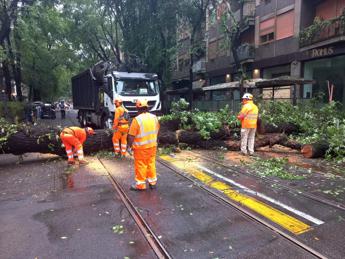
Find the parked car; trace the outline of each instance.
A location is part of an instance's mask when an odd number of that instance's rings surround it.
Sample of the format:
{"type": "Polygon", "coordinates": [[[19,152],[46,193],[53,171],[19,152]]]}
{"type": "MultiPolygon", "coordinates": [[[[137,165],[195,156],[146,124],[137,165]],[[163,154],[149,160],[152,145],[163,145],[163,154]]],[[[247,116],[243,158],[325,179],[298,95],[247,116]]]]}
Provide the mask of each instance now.
{"type": "Polygon", "coordinates": [[[47,118],[48,119],[56,119],[56,117],[55,106],[50,103],[44,103],[43,107],[42,105],[41,115],[41,119],[47,118]]]}

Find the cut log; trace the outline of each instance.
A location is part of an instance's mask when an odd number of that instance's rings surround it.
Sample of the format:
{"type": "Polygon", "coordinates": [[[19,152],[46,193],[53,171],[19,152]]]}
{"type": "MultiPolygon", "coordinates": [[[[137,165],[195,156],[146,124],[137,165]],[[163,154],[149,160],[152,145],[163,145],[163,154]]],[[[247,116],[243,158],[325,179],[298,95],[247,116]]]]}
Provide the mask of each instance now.
{"type": "Polygon", "coordinates": [[[227,125],[223,125],[218,131],[218,132],[211,133],[211,138],[217,140],[223,140],[231,138],[234,134],[234,132],[235,132],[239,133],[239,129],[232,129],[227,125]]]}
{"type": "Polygon", "coordinates": [[[276,125],[274,125],[262,122],[258,128],[258,132],[261,134],[274,133],[279,133],[292,134],[300,132],[299,128],[297,125],[290,123],[283,123],[276,125]]]}
{"type": "Polygon", "coordinates": [[[302,146],[301,152],[305,158],[320,158],[325,156],[326,152],[329,148],[329,143],[325,142],[319,142],[317,143],[307,144],[302,146]]]}
{"type": "MultiPolygon", "coordinates": [[[[2,145],[0,149],[2,153],[11,153],[16,155],[20,155],[26,153],[38,152],[41,153],[49,153],[59,155],[65,155],[65,149],[61,146],[62,144],[59,136],[61,129],[55,128],[44,128],[34,127],[30,128],[22,129],[8,137],[7,141],[2,145]]],[[[89,136],[84,144],[84,153],[87,154],[93,153],[102,150],[110,150],[113,148],[112,143],[112,132],[109,130],[96,130],[96,135],[92,136],[89,136]]]]}
{"type": "MultiPolygon", "coordinates": [[[[162,133],[162,131],[159,136],[159,140],[160,144],[176,144],[175,137],[177,136],[178,143],[182,143],[190,145],[190,146],[206,148],[215,148],[224,147],[230,150],[235,151],[240,149],[240,140],[218,140],[212,139],[208,140],[204,140],[199,133],[191,131],[180,130],[175,133],[170,131],[162,133]]],[[[268,134],[266,135],[261,135],[256,138],[255,145],[256,148],[266,146],[272,146],[276,144],[280,144],[282,145],[287,142],[287,136],[284,134],[268,134]]]]}
{"type": "Polygon", "coordinates": [[[176,131],[166,130],[165,130],[161,128],[159,132],[158,139],[159,137],[159,144],[168,145],[177,145],[178,143],[178,137],[176,131]]]}
{"type": "Polygon", "coordinates": [[[281,143],[282,146],[288,147],[292,149],[299,150],[301,150],[302,146],[303,145],[293,140],[289,139],[285,142],[281,143]]]}
{"type": "Polygon", "coordinates": [[[179,126],[181,122],[180,119],[172,119],[174,120],[160,121],[160,126],[162,130],[166,130],[175,131],[179,129],[179,126]]]}
{"type": "Polygon", "coordinates": [[[191,145],[195,144],[196,145],[201,142],[205,141],[200,134],[200,133],[192,131],[180,130],[179,130],[175,133],[177,133],[177,137],[179,142],[182,143],[191,144],[191,145]]]}
{"type": "MultiPolygon", "coordinates": [[[[19,131],[11,135],[7,139],[7,141],[0,146],[0,151],[3,153],[11,153],[17,155],[34,152],[45,153],[49,153],[64,156],[66,151],[61,146],[61,141],[59,137],[61,129],[57,128],[46,128],[34,127],[32,128],[19,129],[19,131]]],[[[204,140],[201,135],[197,132],[183,130],[173,131],[162,129],[159,134],[159,143],[165,145],[176,145],[180,143],[184,143],[193,146],[205,148],[217,148],[224,147],[230,150],[240,150],[240,140],[236,140],[228,139],[229,140],[216,139],[204,140]]],[[[96,135],[92,136],[89,136],[84,144],[84,150],[85,154],[95,153],[101,150],[112,150],[112,130],[96,130],[96,135]]],[[[275,144],[279,144],[284,145],[287,141],[286,135],[282,134],[268,134],[256,137],[255,147],[272,146],[275,144]]],[[[227,132],[221,134],[227,135],[227,132]]]]}

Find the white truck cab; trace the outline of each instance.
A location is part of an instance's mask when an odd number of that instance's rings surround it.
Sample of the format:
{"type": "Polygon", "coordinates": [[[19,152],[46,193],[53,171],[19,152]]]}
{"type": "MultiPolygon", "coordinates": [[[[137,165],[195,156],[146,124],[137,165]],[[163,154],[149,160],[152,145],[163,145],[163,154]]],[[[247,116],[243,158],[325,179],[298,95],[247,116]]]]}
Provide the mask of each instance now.
{"type": "Polygon", "coordinates": [[[94,75],[93,70],[89,69],[77,75],[72,78],[72,89],[74,108],[79,109],[78,116],[80,123],[84,127],[88,125],[103,128],[107,127],[111,128],[113,120],[115,108],[114,101],[117,98],[122,98],[124,107],[129,111],[130,116],[135,116],[137,112],[136,105],[137,100],[145,99],[148,101],[150,113],[160,113],[161,109],[160,94],[160,85],[157,74],[147,73],[121,72],[113,70],[108,70],[100,76],[100,73],[94,75]]]}

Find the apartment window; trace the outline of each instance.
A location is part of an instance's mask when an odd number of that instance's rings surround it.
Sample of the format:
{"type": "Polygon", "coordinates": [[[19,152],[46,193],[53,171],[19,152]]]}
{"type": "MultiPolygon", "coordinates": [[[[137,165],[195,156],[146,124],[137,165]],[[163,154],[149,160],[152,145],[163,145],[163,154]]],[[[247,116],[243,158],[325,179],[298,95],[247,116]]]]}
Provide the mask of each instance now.
{"type": "Polygon", "coordinates": [[[317,5],[316,10],[316,16],[326,20],[332,19],[337,17],[341,15],[345,6],[345,0],[326,0],[317,5]]]}
{"type": "Polygon", "coordinates": [[[275,17],[261,22],[259,27],[260,29],[260,43],[263,44],[268,43],[274,40],[278,40],[290,37],[294,35],[294,10],[290,11],[282,14],[275,17]]]}
{"type": "Polygon", "coordinates": [[[276,23],[276,40],[279,40],[285,38],[290,37],[294,35],[294,10],[287,12],[277,16],[276,23]]]}
{"type": "Polygon", "coordinates": [[[259,30],[260,28],[260,43],[264,44],[274,40],[275,22],[275,18],[271,18],[260,23],[259,30]]]}
{"type": "Polygon", "coordinates": [[[272,31],[271,33],[260,36],[260,39],[261,43],[266,43],[270,42],[274,40],[274,34],[272,31]]]}

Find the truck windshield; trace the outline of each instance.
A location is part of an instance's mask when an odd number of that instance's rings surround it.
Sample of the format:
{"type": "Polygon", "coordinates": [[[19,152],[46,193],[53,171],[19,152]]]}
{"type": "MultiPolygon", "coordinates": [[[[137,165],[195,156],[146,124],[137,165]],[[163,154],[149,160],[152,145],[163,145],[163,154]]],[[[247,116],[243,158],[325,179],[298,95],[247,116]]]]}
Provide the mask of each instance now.
{"type": "Polygon", "coordinates": [[[158,85],[156,81],[135,80],[118,80],[116,83],[116,91],[119,95],[126,96],[154,96],[158,94],[158,85]]]}

